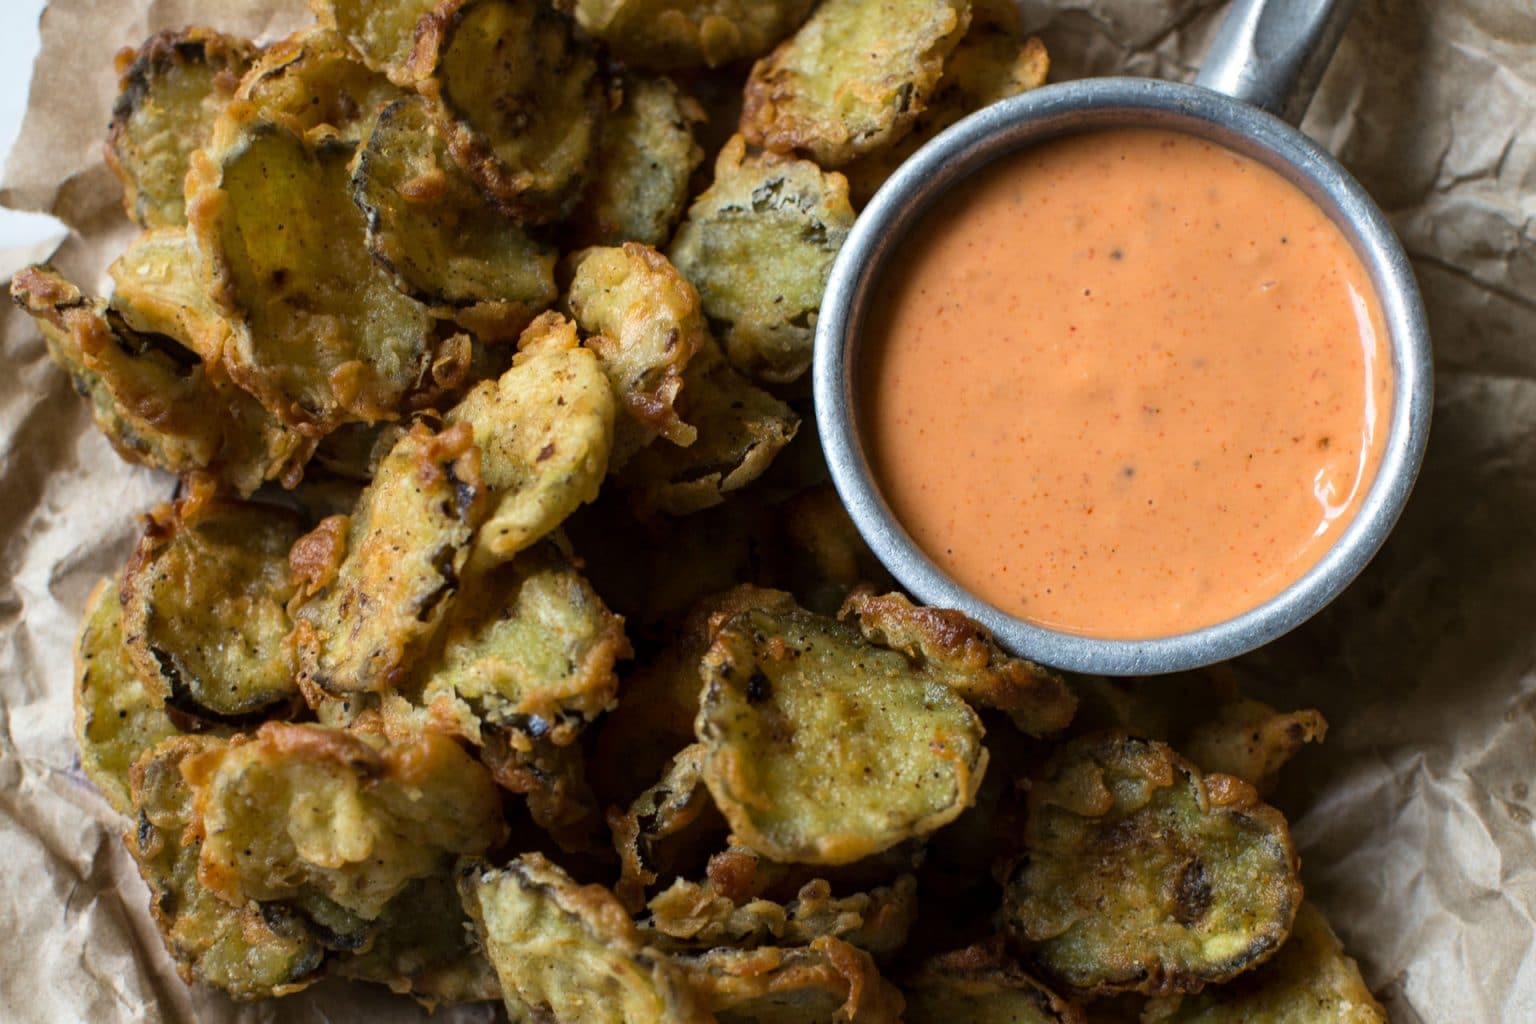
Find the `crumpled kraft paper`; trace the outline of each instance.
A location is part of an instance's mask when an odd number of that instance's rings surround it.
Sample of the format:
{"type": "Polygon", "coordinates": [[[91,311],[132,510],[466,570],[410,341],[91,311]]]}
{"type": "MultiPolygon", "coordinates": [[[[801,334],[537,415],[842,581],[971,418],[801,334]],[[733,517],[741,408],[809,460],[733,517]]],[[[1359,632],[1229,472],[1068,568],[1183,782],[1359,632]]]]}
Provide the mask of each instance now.
{"type": "MultiPolygon", "coordinates": [[[[1309,626],[1242,661],[1240,668],[1270,700],[1321,707],[1332,724],[1327,744],[1298,758],[1275,801],[1292,817],[1309,887],[1399,1024],[1536,1020],[1536,618],[1536,8],[1524,0],[1364,0],[1303,127],[1341,157],[1387,211],[1419,273],[1435,339],[1438,389],[1433,436],[1421,481],[1396,533],[1365,575],[1309,626]]],[[[414,1005],[365,986],[329,983],[287,1000],[239,1007],[210,992],[188,990],[173,973],[146,912],[146,894],[118,838],[124,826],[80,775],[71,735],[71,642],[87,590],[122,563],[137,529],[133,517],[170,493],[167,479],[117,460],[22,315],[0,314],[0,820],[0,919],[8,924],[0,966],[0,1005],[10,1021],[388,1021],[422,1019],[414,1005]]],[[[253,35],[286,31],[304,19],[301,0],[55,0],[47,10],[28,115],[0,192],[6,206],[53,212],[73,229],[55,261],[82,284],[104,285],[103,268],[130,235],[100,149],[115,87],[110,55],[159,28],[199,22],[253,35]]],[[[1117,72],[1189,78],[1225,6],[1215,0],[1023,0],[1029,27],[1046,37],[1059,78],[1117,72]]],[[[490,1019],[495,1011],[483,1006],[438,1014],[452,1022],[490,1019]]]]}

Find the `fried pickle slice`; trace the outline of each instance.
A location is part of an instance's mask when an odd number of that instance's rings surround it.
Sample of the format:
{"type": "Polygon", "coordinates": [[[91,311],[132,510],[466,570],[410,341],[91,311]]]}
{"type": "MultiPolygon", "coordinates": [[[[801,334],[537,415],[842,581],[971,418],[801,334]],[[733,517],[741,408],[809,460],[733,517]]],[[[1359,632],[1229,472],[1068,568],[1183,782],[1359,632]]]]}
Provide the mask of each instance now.
{"type": "Polygon", "coordinates": [[[348,42],[369,69],[385,75],[398,86],[411,86],[415,79],[411,63],[418,22],[436,6],[438,0],[310,0],[310,6],[321,26],[336,32],[348,42]]]}
{"type": "Polygon", "coordinates": [[[854,205],[862,207],[893,172],[922,146],[962,118],[989,105],[1044,85],[1050,70],[1049,54],[1037,37],[1022,38],[1017,29],[1017,10],[1010,4],[997,5],[1002,16],[985,13],[978,2],[970,29],[944,63],[943,76],[928,106],[917,117],[912,129],[894,144],[859,157],[839,168],[847,178],[854,205]]]}
{"type": "Polygon", "coordinates": [[[181,337],[136,329],[125,314],[100,300],[89,298],[47,266],[38,266],[19,271],[11,281],[12,300],[38,322],[52,360],[70,375],[77,392],[89,400],[95,423],[123,459],[180,475],[203,474],[246,495],[268,479],[289,478],[309,455],[308,443],[272,420],[251,397],[215,375],[181,337]]]}
{"type": "Polygon", "coordinates": [[[719,627],[703,664],[705,683],[695,731],[708,748],[704,777],[737,842],[773,859],[810,864],[846,864],[929,833],[954,819],[973,801],[987,762],[980,719],[953,691],[912,668],[903,655],[871,645],[849,626],[800,610],[782,612],[746,611],[719,627]]]}
{"type": "Polygon", "coordinates": [[[145,228],[185,225],[186,215],[183,188],[191,153],[208,142],[215,119],[233,97],[239,82],[257,53],[252,43],[205,28],[189,28],[178,31],[163,31],[152,36],[137,50],[118,54],[119,94],[114,106],[106,155],[107,163],[123,184],[125,209],[131,220],[145,228]]]}
{"type": "Polygon", "coordinates": [[[519,553],[512,561],[482,573],[469,574],[445,620],[442,652],[427,671],[422,701],[429,706],[440,700],[469,705],[475,721],[502,728],[530,730],[563,746],[573,741],[579,728],[612,706],[618,686],[615,663],[630,654],[621,618],[611,612],[557,544],[547,542],[519,553]]]}
{"type": "Polygon", "coordinates": [[[458,897],[452,870],[440,872],[412,882],[388,903],[380,915],[366,950],[345,954],[335,960],[334,971],[339,976],[388,986],[394,993],[410,995],[430,1010],[438,1006],[501,999],[501,991],[494,970],[474,941],[471,922],[458,897]]]}
{"type": "Polygon", "coordinates": [[[218,721],[253,715],[298,698],[291,653],[285,642],[291,627],[285,608],[294,591],[288,563],[288,551],[304,531],[301,517],[287,509],[224,499],[192,498],[154,510],[125,572],[121,589],[124,639],[133,664],[156,701],[197,717],[218,721]]]}
{"type": "Polygon", "coordinates": [[[533,238],[489,204],[449,156],[425,98],[413,97],[394,102],[381,114],[357,160],[352,178],[353,198],[366,216],[368,248],[405,294],[427,305],[437,314],[456,318],[487,340],[511,339],[555,299],[554,248],[533,238]]]}
{"type": "Polygon", "coordinates": [[[906,1002],[904,1019],[909,1024],[947,1024],[958,1019],[977,1024],[1087,1024],[1082,1009],[1061,998],[1019,967],[994,944],[982,944],[932,958],[900,983],[906,1002]]]}
{"type": "Polygon", "coordinates": [[[493,202],[525,223],[540,223],[561,218],[579,200],[609,103],[608,87],[592,48],[573,32],[569,20],[539,0],[444,0],[419,24],[415,58],[420,92],[441,104],[447,115],[445,131],[450,153],[493,202]]]}
{"type": "Polygon", "coordinates": [[[159,228],[141,233],[108,268],[114,289],[109,304],[137,331],[174,338],[198,356],[214,372],[222,371],[221,360],[232,329],[222,312],[213,301],[200,275],[197,257],[186,228],[159,228]]]}
{"type": "Polygon", "coordinates": [[[1260,800],[1252,785],[1226,775],[1207,776],[1164,744],[1110,731],[1082,737],[1058,749],[1030,790],[1023,855],[1006,882],[1004,916],[1010,933],[1051,978],[1080,992],[1104,994],[1131,991],[1153,994],[1197,991],[1207,984],[1222,982],[1267,960],[1284,942],[1301,899],[1297,857],[1284,817],[1260,800]]]}
{"type": "Polygon", "coordinates": [[[719,949],[694,957],[677,959],[691,984],[722,1024],[900,1024],[904,1000],[894,986],[882,978],[869,954],[835,938],[822,936],[803,948],[762,947],[749,950],[719,949]]]}
{"type": "Polygon", "coordinates": [[[479,854],[502,840],[504,829],[498,792],[488,773],[450,738],[429,732],[396,741],[317,726],[268,722],[255,733],[187,764],[184,773],[196,792],[195,811],[203,841],[198,876],[208,888],[231,903],[320,897],[364,920],[375,920],[409,883],[447,869],[455,856],[479,854]]]}
{"type": "Polygon", "coordinates": [[[241,107],[236,114],[238,119],[276,122],[315,145],[333,139],[355,145],[369,137],[375,119],[387,105],[404,95],[403,91],[364,64],[340,34],[322,27],[312,27],[288,37],[267,48],[242,82],[237,97],[241,107]]]}
{"type": "Polygon", "coordinates": [[[1214,717],[1194,727],[1180,744],[1186,755],[1205,772],[1232,775],[1250,782],[1263,794],[1272,790],[1282,767],[1308,743],[1321,743],[1327,735],[1327,722],[1316,709],[1306,709],[1283,713],[1259,701],[1240,698],[1220,706],[1214,717]]]}
{"type": "Polygon", "coordinates": [[[235,323],[224,357],[231,377],[282,421],[317,437],[350,420],[373,422],[395,416],[405,394],[426,372],[431,356],[430,319],[424,307],[399,292],[367,251],[365,218],[348,196],[353,146],[331,136],[314,146],[275,122],[224,117],[218,123],[212,148],[195,154],[188,184],[190,230],[216,301],[235,323]]]}
{"type": "Polygon", "coordinates": [[[83,770],[115,810],[125,815],[133,813],[129,790],[130,768],[145,751],[182,732],[167,714],[161,701],[151,694],[137,674],[123,642],[121,604],[118,598],[118,581],[103,578],[92,591],[87,600],[74,653],[75,677],[75,730],[83,770]]]}
{"type": "Polygon", "coordinates": [[[692,205],[668,252],[673,262],[698,289],[705,314],[715,324],[731,362],[741,370],[768,382],[786,382],[800,378],[810,365],[817,315],[830,268],[855,220],[844,177],[823,171],[810,161],[768,153],[748,155],[744,139],[737,135],[726,144],[716,161],[714,183],[692,205]]]}
{"type": "Polygon", "coordinates": [[[557,0],[557,5],[572,12],[580,27],[606,43],[611,51],[628,64],[644,68],[667,70],[702,66],[715,67],[764,54],[802,22],[814,0],[557,0]]]}
{"type": "Polygon", "coordinates": [[[436,433],[422,421],[406,432],[383,460],[353,514],[326,519],[293,546],[290,559],[297,591],[290,607],[300,686],[339,695],[383,691],[399,686],[436,631],[459,584],[476,529],[485,514],[485,495],[471,432],[466,426],[453,426],[436,433]]]}
{"type": "Polygon", "coordinates": [[[644,947],[632,922],[608,890],[598,885],[581,886],[540,854],[529,852],[498,871],[472,862],[460,872],[459,891],[480,939],[500,979],[509,1016],[514,1021],[562,1023],[616,1021],[688,1024],[710,1020],[683,982],[681,972],[659,954],[644,947]]]}
{"type": "Polygon", "coordinates": [[[702,862],[702,853],[725,834],[725,820],[716,812],[703,778],[703,763],[706,751],[702,744],[693,744],[680,751],[668,763],[658,781],[636,797],[625,811],[611,808],[606,818],[621,865],[621,875],[613,890],[622,904],[633,913],[645,907],[647,889],[661,878],[675,875],[690,859],[702,862]]]}
{"type": "Polygon", "coordinates": [[[987,630],[957,611],[914,606],[904,595],[894,592],[880,596],[867,589],[856,589],[844,603],[838,617],[856,627],[869,642],[904,654],[910,661],[972,703],[1007,712],[1021,731],[1037,737],[1059,732],[1071,724],[1077,700],[1061,677],[1032,662],[1007,655],[987,630]]]}
{"type": "Polygon", "coordinates": [[[695,138],[696,128],[706,120],[704,109],[669,78],[646,77],[631,73],[623,77],[618,88],[621,98],[617,109],[604,121],[597,144],[594,174],[568,224],[580,244],[615,246],[631,241],[658,247],[666,243],[687,205],[691,177],[704,158],[704,151],[695,138]]]}
{"type": "Polygon", "coordinates": [[[578,346],[574,324],[551,312],[538,317],[522,335],[514,365],[497,381],[478,384],[448,415],[448,423],[470,427],[481,458],[481,472],[489,494],[491,510],[476,539],[477,565],[506,560],[546,536],[577,508],[594,499],[605,476],[613,439],[616,402],[595,354],[578,346]]]}
{"type": "Polygon", "coordinates": [[[698,437],[689,447],[655,444],[641,450],[624,467],[617,479],[641,515],[686,515],[721,504],[726,498],[761,477],[799,430],[799,419],[790,406],[748,380],[729,363],[712,339],[708,339],[686,369],[677,409],[682,421],[697,429],[698,437]]]}
{"type": "Polygon", "coordinates": [[[589,335],[584,346],[596,354],[627,416],[619,425],[609,469],[617,469],[658,435],[681,447],[693,444],[699,432],[679,417],[677,407],[688,363],[710,342],[696,291],[661,254],[649,246],[631,242],[615,248],[593,248],[578,254],[567,301],[578,326],[589,335]]]}
{"type": "Polygon", "coordinates": [[[574,736],[585,722],[578,718],[559,720],[546,732],[544,719],[529,720],[527,730],[482,727],[481,758],[500,787],[525,797],[530,818],[566,852],[585,854],[601,853],[607,839],[602,811],[587,778],[587,760],[581,746],[569,740],[558,744],[554,738],[564,733],[574,736]]]}
{"type": "Polygon", "coordinates": [[[971,13],[971,0],[825,0],[796,34],[755,65],[747,84],[740,128],[749,143],[774,151],[804,153],[824,168],[836,168],[857,157],[892,144],[909,130],[938,86],[946,59],[968,29],[971,13]]]}
{"type": "Polygon", "coordinates": [[[1185,997],[1174,1011],[1157,1019],[1168,1024],[1311,1024],[1322,1020],[1335,1024],[1386,1024],[1388,1016],[1362,979],[1358,965],[1349,957],[1321,914],[1309,903],[1303,903],[1297,913],[1290,938],[1266,964],[1225,984],[1208,988],[1197,995],[1185,997]]]}
{"type": "Polygon", "coordinates": [[[132,803],[137,815],[137,826],[125,836],[125,843],[150,891],[150,909],[167,949],[186,983],[201,982],[220,989],[236,999],[248,1000],[296,992],[316,980],[326,951],[318,939],[301,925],[276,929],[254,904],[230,904],[205,887],[198,874],[202,844],[195,827],[194,794],[182,776],[183,764],[201,757],[218,756],[226,747],[225,741],[208,735],[170,738],[143,754],[131,770],[132,803]]]}

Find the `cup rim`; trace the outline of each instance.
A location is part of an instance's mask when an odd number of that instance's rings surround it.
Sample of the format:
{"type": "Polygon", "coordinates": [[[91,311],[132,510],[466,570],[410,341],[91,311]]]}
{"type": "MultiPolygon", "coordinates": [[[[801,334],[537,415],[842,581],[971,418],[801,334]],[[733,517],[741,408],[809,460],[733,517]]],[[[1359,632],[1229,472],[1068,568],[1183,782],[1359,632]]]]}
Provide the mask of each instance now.
{"type": "Polygon", "coordinates": [[[1385,216],[1359,184],[1321,147],[1284,121],[1224,94],[1200,87],[1152,79],[1100,78],[1045,86],[973,113],[922,147],[895,172],[862,211],[832,266],[817,323],[812,375],[816,423],[833,482],[861,536],[901,585],[927,604],[957,609],[984,625],[1012,653],[1063,670],[1119,676],[1153,675],[1197,668],[1244,654],[1298,627],[1340,594],[1381,548],[1411,493],[1427,444],[1433,398],[1432,351],[1425,312],[1411,265],[1385,216]],[[1392,413],[1377,474],[1353,520],[1316,564],[1277,595],[1235,618],[1175,635],[1145,639],[1105,639],[1051,629],[1008,614],[974,595],[941,570],[906,533],[881,495],[861,446],[854,383],[863,313],[872,288],[900,240],[950,187],[998,158],[1053,138],[1100,128],[1161,127],[1208,139],[1269,166],[1307,193],[1344,233],[1371,277],[1387,327],[1394,376],[1392,413]]]}

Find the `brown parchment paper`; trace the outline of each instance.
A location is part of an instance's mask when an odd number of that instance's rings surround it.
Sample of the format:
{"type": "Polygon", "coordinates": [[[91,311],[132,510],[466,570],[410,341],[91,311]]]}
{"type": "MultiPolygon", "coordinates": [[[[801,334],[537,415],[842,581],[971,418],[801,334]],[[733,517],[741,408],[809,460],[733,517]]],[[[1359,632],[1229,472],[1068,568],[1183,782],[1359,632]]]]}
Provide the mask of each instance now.
{"type": "MultiPolygon", "coordinates": [[[[1275,801],[1292,816],[1308,885],[1398,1022],[1536,1021],[1536,835],[1531,788],[1536,759],[1536,121],[1536,7],[1528,0],[1364,0],[1304,126],[1338,154],[1386,209],[1416,264],[1435,336],[1438,398],[1428,459],[1412,502],[1387,548],[1343,598],[1298,633],[1244,660],[1241,668],[1272,700],[1320,706],[1332,724],[1327,744],[1298,758],[1275,801]]],[[[168,480],[117,460],[22,315],[0,313],[0,828],[0,1017],[9,1021],[390,1021],[423,1019],[414,1005],[368,988],[331,983],[278,1002],[242,1007],[178,981],[148,919],[145,892],[118,838],[124,826],[81,777],[71,735],[71,642],[88,589],[123,562],[137,528],[133,517],[170,493],[168,480]]],[[[100,147],[114,90],[111,53],[156,29],[198,22],[253,35],[284,31],[303,19],[302,0],[55,0],[46,11],[29,111],[0,190],[5,206],[56,213],[72,230],[55,261],[82,284],[96,283],[129,234],[100,147]]],[[[1190,77],[1225,5],[1214,0],[1023,0],[1029,27],[1046,36],[1058,78],[1113,72],[1190,77]]],[[[490,1008],[439,1013],[440,1021],[490,1020],[490,1008]]]]}

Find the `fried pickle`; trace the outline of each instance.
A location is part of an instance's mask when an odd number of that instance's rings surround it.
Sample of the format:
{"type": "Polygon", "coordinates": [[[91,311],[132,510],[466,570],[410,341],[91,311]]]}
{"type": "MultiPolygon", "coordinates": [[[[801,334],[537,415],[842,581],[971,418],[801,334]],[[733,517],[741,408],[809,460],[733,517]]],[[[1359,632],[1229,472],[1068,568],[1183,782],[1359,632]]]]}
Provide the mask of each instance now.
{"type": "Polygon", "coordinates": [[[311,28],[281,40],[266,49],[244,79],[237,94],[238,108],[230,113],[238,120],[277,122],[314,145],[333,140],[356,146],[367,138],[380,111],[405,94],[382,75],[368,68],[340,34],[324,28],[311,28]]]}
{"type": "Polygon", "coordinates": [[[711,1019],[683,982],[682,973],[664,957],[644,947],[632,922],[607,889],[597,885],[578,886],[565,872],[537,852],[518,857],[500,871],[472,862],[460,872],[460,894],[500,980],[511,1020],[560,1024],[594,1021],[666,1022],[670,1024],[703,1024],[711,1019]]]}
{"type": "Polygon", "coordinates": [[[433,10],[439,0],[310,0],[310,6],[322,27],[336,32],[346,40],[370,69],[385,75],[398,86],[411,86],[415,78],[411,65],[418,24],[421,18],[433,10]]]}
{"type": "Polygon", "coordinates": [[[714,807],[703,778],[703,762],[706,751],[702,744],[693,744],[678,752],[667,764],[659,780],[633,800],[626,811],[611,809],[606,818],[621,865],[621,876],[613,888],[618,899],[632,913],[645,907],[647,889],[664,877],[674,877],[688,860],[703,861],[702,852],[725,835],[725,822],[714,807]]]}
{"type": "Polygon", "coordinates": [[[900,983],[906,1000],[905,1021],[909,1024],[947,1024],[960,1019],[972,1024],[1087,1024],[1082,1010],[1053,993],[991,944],[974,946],[932,958],[900,983]]]}
{"type": "Polygon", "coordinates": [[[892,144],[910,129],[938,86],[946,58],[966,32],[971,16],[971,0],[825,0],[797,32],[756,65],[747,84],[740,129],[751,144],[779,152],[800,152],[826,168],[836,168],[857,157],[892,144]]]}
{"type": "Polygon", "coordinates": [[[749,950],[720,949],[678,961],[688,980],[722,1024],[900,1024],[904,1002],[899,992],[880,975],[870,955],[836,938],[822,937],[803,948],[762,947],[749,950]]]}
{"type": "Polygon", "coordinates": [[[1297,856],[1283,816],[1260,801],[1252,785],[1226,775],[1205,775],[1163,743],[1107,732],[1082,737],[1058,749],[1030,790],[1023,856],[1012,870],[1005,889],[1004,917],[1011,935],[1052,979],[1083,993],[1141,992],[1147,994],[1199,991],[1206,984],[1222,982],[1269,959],[1285,940],[1301,898],[1297,856]]]}
{"type": "Polygon", "coordinates": [[[716,67],[741,59],[761,56],[802,21],[815,0],[556,0],[558,6],[571,11],[580,27],[605,42],[616,56],[633,66],[665,70],[699,66],[716,67]]]}
{"type": "Polygon", "coordinates": [[[704,660],[705,687],[695,731],[708,748],[704,778],[738,842],[773,859],[812,864],[845,864],[931,832],[954,819],[973,801],[987,762],[979,718],[952,690],[914,670],[901,654],[872,646],[849,626],[799,610],[781,612],[747,611],[721,625],[704,660]]]}
{"type": "Polygon", "coordinates": [[[704,312],[716,326],[732,364],[755,377],[770,382],[788,382],[800,377],[810,365],[817,315],[831,265],[854,222],[845,179],[840,174],[824,172],[813,163],[770,153],[748,154],[745,141],[739,135],[728,142],[716,161],[714,184],[693,203],[669,250],[670,258],[699,291],[704,312]]]}
{"type": "MultiPolygon", "coordinates": [[[[602,854],[607,838],[602,811],[587,778],[587,762],[581,746],[571,742],[555,743],[553,737],[566,730],[575,733],[584,723],[579,718],[557,722],[548,732],[535,733],[521,729],[482,728],[481,757],[499,786],[525,797],[530,818],[566,853],[602,854]]],[[[542,718],[529,721],[529,731],[544,727],[542,718]]]]}
{"type": "Polygon", "coordinates": [[[1262,793],[1272,791],[1280,770],[1306,744],[1323,742],[1328,724],[1319,711],[1311,709],[1282,713],[1259,701],[1248,699],[1238,699],[1222,705],[1213,718],[1194,727],[1179,745],[1186,755],[1205,772],[1232,775],[1250,782],[1262,793]]]}

